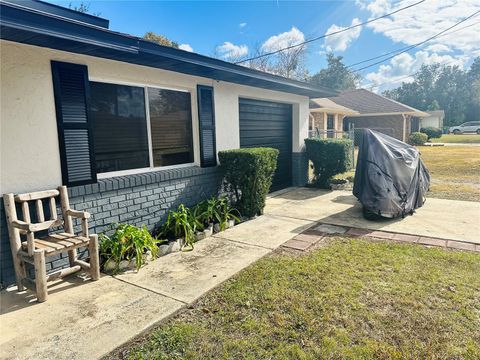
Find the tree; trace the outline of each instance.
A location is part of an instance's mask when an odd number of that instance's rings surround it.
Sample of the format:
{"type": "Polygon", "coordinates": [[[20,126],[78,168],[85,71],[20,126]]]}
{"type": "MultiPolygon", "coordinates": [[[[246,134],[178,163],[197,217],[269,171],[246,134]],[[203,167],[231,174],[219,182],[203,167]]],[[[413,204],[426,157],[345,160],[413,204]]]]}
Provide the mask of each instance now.
{"type": "Polygon", "coordinates": [[[94,16],[99,16],[102,14],[99,12],[91,13],[90,8],[90,3],[86,3],[82,1],[78,6],[73,6],[72,3],[69,3],[69,9],[82,13],[90,14],[90,13],[94,16]]]}
{"type": "Polygon", "coordinates": [[[343,58],[342,56],[335,56],[332,52],[327,55],[327,68],[321,70],[312,76],[309,80],[311,84],[327,87],[337,91],[341,91],[358,88],[361,79],[360,75],[347,68],[342,62],[343,58]]]}
{"type": "Polygon", "coordinates": [[[476,57],[467,72],[458,66],[447,66],[439,64],[424,65],[420,69],[414,76],[414,81],[410,83],[404,83],[398,88],[386,91],[383,94],[388,97],[413,107],[426,111],[436,109],[441,109],[445,111],[445,126],[457,125],[466,121],[479,120],[480,115],[480,57],[476,57]]]}
{"type": "MultiPolygon", "coordinates": [[[[270,73],[288,78],[305,81],[308,77],[308,73],[305,66],[306,60],[306,46],[304,45],[295,47],[272,55],[262,56],[270,52],[260,45],[257,45],[252,53],[247,58],[254,58],[260,56],[260,58],[251,60],[242,64],[250,68],[270,73]]],[[[292,43],[287,43],[286,46],[294,45],[293,41],[292,43]]]]}
{"type": "Polygon", "coordinates": [[[440,109],[440,107],[437,101],[438,100],[433,100],[433,101],[427,108],[428,111],[435,111],[440,109]]]}
{"type": "Polygon", "coordinates": [[[480,121],[480,57],[474,58],[474,60],[466,76],[467,80],[466,79],[467,84],[470,84],[467,104],[466,119],[470,121],[475,120],[480,121]]]}
{"type": "Polygon", "coordinates": [[[154,33],[155,32],[148,32],[144,34],[143,38],[147,40],[152,41],[164,46],[167,46],[175,48],[179,48],[179,44],[176,42],[169,39],[163,35],[154,33]]]}
{"type": "MultiPolygon", "coordinates": [[[[256,44],[250,52],[246,55],[238,56],[226,55],[218,51],[218,46],[212,56],[230,62],[235,63],[240,62],[240,65],[257,70],[266,72],[281,76],[288,78],[305,81],[308,79],[308,72],[306,68],[306,45],[295,46],[290,49],[269,55],[269,53],[277,50],[274,48],[266,48],[261,44],[256,44]],[[252,60],[245,61],[243,60],[253,58],[252,60]]],[[[281,45],[286,47],[298,44],[294,38],[281,45]]]]}

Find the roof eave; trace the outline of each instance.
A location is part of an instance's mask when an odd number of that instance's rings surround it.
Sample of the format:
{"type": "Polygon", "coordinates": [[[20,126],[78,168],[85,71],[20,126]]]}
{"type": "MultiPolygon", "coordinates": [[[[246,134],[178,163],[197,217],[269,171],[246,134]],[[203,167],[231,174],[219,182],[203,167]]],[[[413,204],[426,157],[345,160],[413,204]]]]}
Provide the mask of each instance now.
{"type": "Polygon", "coordinates": [[[128,35],[118,33],[98,27],[80,23],[64,18],[46,15],[36,11],[1,2],[0,16],[1,20],[0,38],[6,40],[81,54],[125,62],[223,81],[310,97],[324,97],[336,95],[334,91],[324,88],[266,73],[201,55],[163,46],[128,35]]]}
{"type": "Polygon", "coordinates": [[[423,117],[430,116],[424,112],[420,111],[412,111],[410,112],[395,112],[375,113],[359,113],[355,115],[351,115],[349,116],[355,117],[374,116],[382,116],[401,115],[408,115],[418,117],[423,117]]]}
{"type": "Polygon", "coordinates": [[[359,113],[355,111],[347,111],[338,109],[330,108],[310,108],[310,112],[316,112],[329,113],[333,113],[341,115],[347,115],[349,116],[354,115],[358,115],[359,113]]]}

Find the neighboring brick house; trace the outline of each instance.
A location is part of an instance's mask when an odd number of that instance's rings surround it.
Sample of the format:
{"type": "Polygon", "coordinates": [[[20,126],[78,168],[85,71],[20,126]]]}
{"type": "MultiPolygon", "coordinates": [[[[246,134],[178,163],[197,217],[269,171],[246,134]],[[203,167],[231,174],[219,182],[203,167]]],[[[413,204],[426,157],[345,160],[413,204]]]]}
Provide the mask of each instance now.
{"type": "Polygon", "coordinates": [[[331,100],[326,98],[310,99],[310,114],[309,127],[310,135],[324,137],[341,137],[343,133],[343,120],[345,116],[358,114],[358,112],[337,104],[331,100]]]}
{"type": "MultiPolygon", "coordinates": [[[[363,128],[368,128],[382,132],[403,141],[407,141],[409,135],[412,131],[416,131],[416,119],[427,116],[427,113],[374,93],[365,89],[357,89],[343,92],[339,95],[334,97],[330,97],[326,99],[332,102],[349,110],[355,113],[345,114],[345,110],[341,113],[332,113],[333,116],[338,116],[343,117],[342,125],[343,130],[347,130],[352,123],[356,129],[363,128]]],[[[310,102],[310,111],[312,116],[317,110],[312,105],[316,102],[324,99],[312,99],[310,102]]]]}
{"type": "MultiPolygon", "coordinates": [[[[70,202],[74,208],[92,213],[90,232],[100,233],[116,222],[126,222],[137,225],[146,224],[150,229],[162,222],[168,210],[182,203],[191,205],[218,193],[221,177],[217,164],[217,151],[244,147],[271,146],[280,150],[277,172],[274,177],[273,189],[305,184],[308,176],[308,164],[304,151],[304,139],[308,136],[309,98],[334,96],[334,91],[178,49],[159,45],[141,38],[109,30],[109,20],[43,2],[31,0],[1,0],[0,5],[1,37],[1,193],[23,193],[55,188],[63,184],[69,187],[70,202]]],[[[13,283],[13,267],[3,207],[0,203],[0,287],[13,283]]],[[[56,258],[46,266],[53,271],[65,265],[65,259],[56,258]]]]}

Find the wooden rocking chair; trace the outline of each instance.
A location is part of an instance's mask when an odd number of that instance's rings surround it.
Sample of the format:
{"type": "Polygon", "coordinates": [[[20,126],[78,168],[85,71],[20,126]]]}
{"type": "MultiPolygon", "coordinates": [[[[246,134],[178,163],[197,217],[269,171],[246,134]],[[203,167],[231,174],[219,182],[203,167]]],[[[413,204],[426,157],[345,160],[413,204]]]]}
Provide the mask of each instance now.
{"type": "Polygon", "coordinates": [[[36,291],[38,302],[43,302],[47,300],[48,293],[47,288],[47,282],[72,274],[82,269],[89,272],[92,280],[98,280],[100,276],[99,265],[98,238],[96,234],[88,235],[88,219],[91,215],[87,212],[74,210],[70,208],[67,189],[64,185],[55,190],[50,190],[16,195],[7,193],[3,197],[15,272],[18,291],[23,291],[26,287],[36,291]],[[64,252],[68,252],[70,267],[47,275],[45,258],[64,252]],[[77,259],[77,247],[88,247],[90,259],[90,263],[77,259]],[[75,236],[73,226],[72,217],[82,219],[82,236],[75,236]],[[42,237],[36,237],[35,232],[45,231],[63,225],[65,232],[48,234],[42,237]],[[35,270],[35,280],[28,279],[26,275],[25,262],[32,264],[35,270]],[[37,222],[31,222],[29,203],[30,201],[35,203],[37,222]],[[57,210],[55,198],[60,196],[61,207],[63,215],[63,221],[57,218],[57,210]],[[43,202],[49,202],[50,220],[45,220],[43,202]],[[20,204],[23,221],[18,220],[15,202],[20,204]],[[26,241],[22,241],[22,236],[26,237],[26,241]]]}

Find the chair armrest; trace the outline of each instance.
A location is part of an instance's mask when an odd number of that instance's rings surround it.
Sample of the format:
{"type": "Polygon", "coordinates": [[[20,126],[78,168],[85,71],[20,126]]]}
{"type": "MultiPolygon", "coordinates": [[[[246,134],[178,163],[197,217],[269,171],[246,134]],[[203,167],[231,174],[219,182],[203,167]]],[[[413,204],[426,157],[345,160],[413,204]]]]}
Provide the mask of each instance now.
{"type": "Polygon", "coordinates": [[[28,232],[36,232],[45,230],[50,228],[51,227],[59,226],[63,224],[63,221],[59,219],[54,219],[56,220],[49,220],[44,222],[38,223],[27,223],[23,221],[19,220],[13,220],[12,222],[12,226],[18,229],[28,232]]]}
{"type": "Polygon", "coordinates": [[[73,217],[79,218],[82,219],[89,219],[90,217],[90,213],[83,211],[79,211],[72,209],[68,209],[67,212],[67,214],[73,217]]]}
{"type": "Polygon", "coordinates": [[[15,228],[29,232],[33,232],[33,224],[27,223],[23,221],[19,220],[13,220],[11,223],[14,228],[15,226],[15,228]]]}

